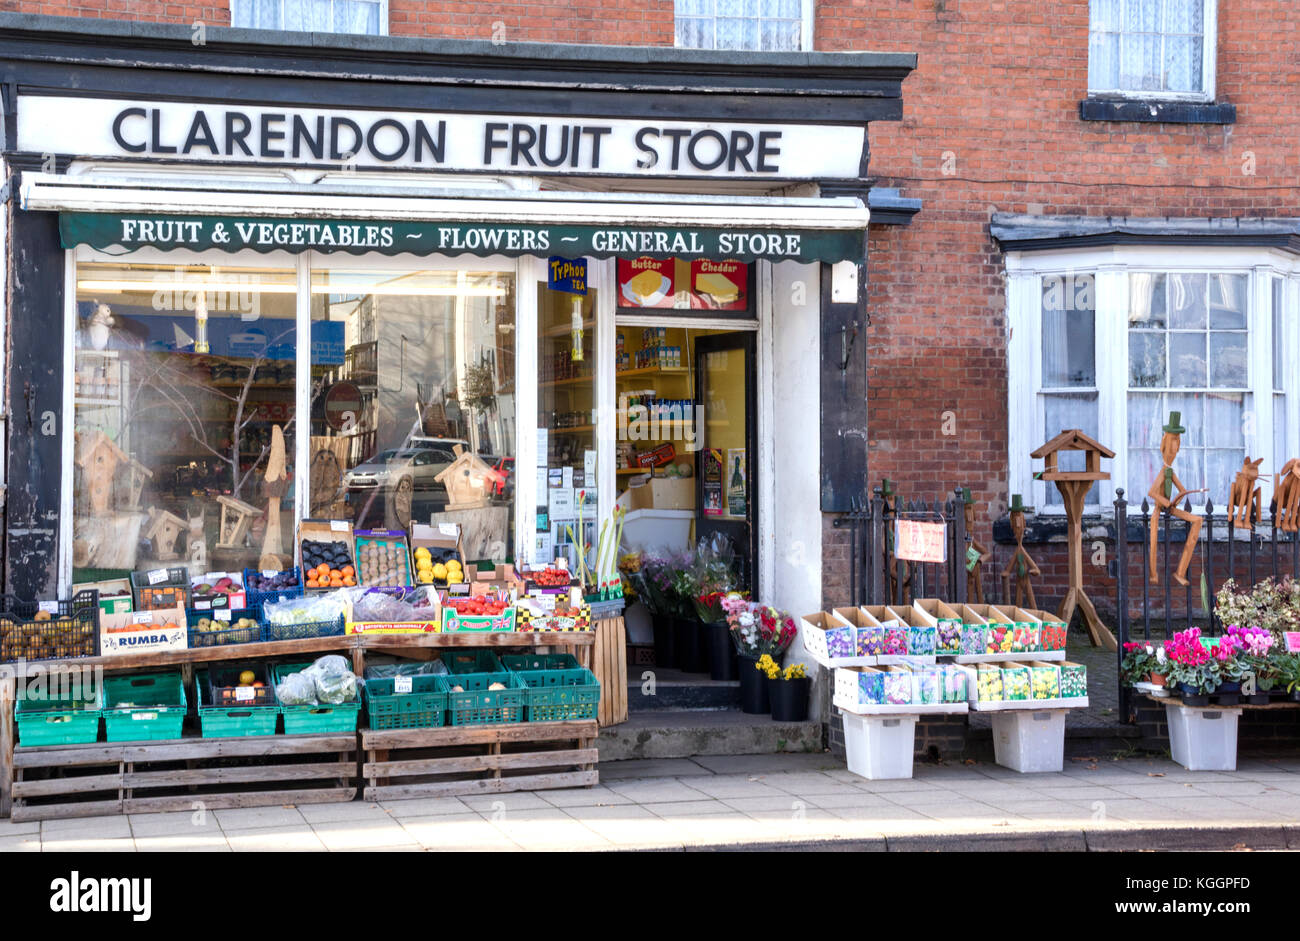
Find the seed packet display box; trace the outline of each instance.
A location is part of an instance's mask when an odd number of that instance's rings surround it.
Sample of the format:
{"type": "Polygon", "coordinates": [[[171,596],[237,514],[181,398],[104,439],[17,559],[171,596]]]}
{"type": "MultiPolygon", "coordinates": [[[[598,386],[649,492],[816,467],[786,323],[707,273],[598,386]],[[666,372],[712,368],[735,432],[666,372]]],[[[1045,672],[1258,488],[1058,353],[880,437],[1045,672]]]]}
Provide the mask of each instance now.
{"type": "Polygon", "coordinates": [[[303,543],[307,541],[340,543],[345,551],[347,559],[346,565],[350,565],[356,570],[354,534],[351,522],[343,520],[303,519],[298,527],[297,548],[299,568],[303,576],[304,591],[308,592],[333,590],[328,586],[312,588],[306,586],[308,567],[307,561],[303,556],[303,543]]]}
{"type": "MultiPolygon", "coordinates": [[[[836,668],[834,672],[833,705],[845,712],[865,716],[946,714],[955,715],[967,714],[969,710],[969,701],[953,702],[881,704],[861,702],[859,694],[859,678],[863,672],[877,672],[869,666],[865,668],[859,667],[836,668]]],[[[972,681],[968,676],[968,685],[972,681]]]]}
{"type": "MultiPolygon", "coordinates": [[[[969,675],[967,685],[971,710],[981,712],[1003,712],[1012,711],[1087,708],[1090,701],[1087,696],[1067,698],[1033,699],[1032,696],[1022,699],[980,700],[978,694],[978,667],[974,665],[964,666],[969,675]]],[[[1029,663],[1022,661],[1001,661],[996,665],[1000,668],[1022,668],[1027,671],[1031,669],[1029,663]]],[[[1062,664],[1045,660],[1039,662],[1050,663],[1059,668],[1062,664]]]]}
{"type": "Polygon", "coordinates": [[[907,652],[912,626],[909,621],[917,621],[920,629],[933,635],[935,629],[924,612],[915,611],[909,606],[895,607],[881,606],[860,606],[856,609],[838,608],[831,612],[818,612],[801,617],[800,631],[805,648],[818,663],[831,668],[850,666],[894,665],[936,662],[931,643],[928,654],[884,653],[885,649],[895,649],[887,642],[891,637],[893,645],[907,652]]]}

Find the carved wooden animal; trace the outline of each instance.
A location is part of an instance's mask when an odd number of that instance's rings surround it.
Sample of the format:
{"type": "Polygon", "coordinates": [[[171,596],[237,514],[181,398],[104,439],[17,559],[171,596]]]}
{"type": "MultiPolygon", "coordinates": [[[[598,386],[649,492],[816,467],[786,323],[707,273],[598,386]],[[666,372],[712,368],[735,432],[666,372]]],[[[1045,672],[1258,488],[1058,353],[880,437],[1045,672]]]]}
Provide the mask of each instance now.
{"type": "Polygon", "coordinates": [[[1261,516],[1261,489],[1254,486],[1259,474],[1259,467],[1264,458],[1257,459],[1253,463],[1247,455],[1231,486],[1230,493],[1228,515],[1236,527],[1250,528],[1254,526],[1261,516]]]}
{"type": "Polygon", "coordinates": [[[1300,531],[1300,459],[1293,458],[1286,462],[1277,475],[1275,491],[1276,508],[1275,513],[1279,526],[1283,531],[1294,532],[1300,531]]]}

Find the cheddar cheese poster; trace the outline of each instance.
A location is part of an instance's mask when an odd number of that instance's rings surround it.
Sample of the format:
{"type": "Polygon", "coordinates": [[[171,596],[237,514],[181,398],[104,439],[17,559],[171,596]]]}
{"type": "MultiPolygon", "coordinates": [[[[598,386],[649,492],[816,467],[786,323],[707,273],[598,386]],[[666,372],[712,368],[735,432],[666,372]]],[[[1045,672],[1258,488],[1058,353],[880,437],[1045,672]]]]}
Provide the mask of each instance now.
{"type": "Polygon", "coordinates": [[[656,308],[737,311],[749,310],[750,304],[748,294],[749,264],[732,260],[689,260],[680,258],[660,259],[641,257],[632,259],[620,258],[617,263],[619,291],[618,306],[625,308],[656,308]]]}

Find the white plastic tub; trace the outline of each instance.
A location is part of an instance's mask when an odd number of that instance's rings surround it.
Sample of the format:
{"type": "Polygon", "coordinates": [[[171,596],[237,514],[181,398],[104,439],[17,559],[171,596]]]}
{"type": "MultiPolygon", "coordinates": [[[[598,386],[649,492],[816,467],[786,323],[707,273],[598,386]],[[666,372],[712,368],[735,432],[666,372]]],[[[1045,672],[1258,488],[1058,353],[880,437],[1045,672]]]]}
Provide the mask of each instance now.
{"type": "Polygon", "coordinates": [[[912,778],[916,715],[881,716],[865,716],[842,712],[848,771],[870,780],[893,779],[907,779],[912,778]]]}
{"type": "Polygon", "coordinates": [[[1189,770],[1220,771],[1234,771],[1236,767],[1239,708],[1191,707],[1169,703],[1166,708],[1172,759],[1189,770]]]}
{"type": "Polygon", "coordinates": [[[991,713],[996,763],[1021,773],[1061,772],[1063,768],[1064,732],[1066,710],[1019,710],[991,713]]]}
{"type": "Polygon", "coordinates": [[[690,532],[695,513],[690,510],[637,509],[627,513],[622,534],[622,546],[626,549],[654,549],[658,548],[687,549],[690,543],[690,532]]]}

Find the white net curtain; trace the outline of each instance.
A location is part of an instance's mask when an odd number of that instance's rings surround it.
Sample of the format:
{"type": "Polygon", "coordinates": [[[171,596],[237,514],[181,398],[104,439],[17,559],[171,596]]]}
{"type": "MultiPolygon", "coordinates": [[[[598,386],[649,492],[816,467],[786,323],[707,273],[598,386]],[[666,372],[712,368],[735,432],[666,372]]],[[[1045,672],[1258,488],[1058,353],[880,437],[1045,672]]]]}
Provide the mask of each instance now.
{"type": "Polygon", "coordinates": [[[377,35],[381,33],[381,0],[231,0],[232,26],[236,27],[377,35]]]}
{"type": "Polygon", "coordinates": [[[675,9],[676,46],[686,48],[729,50],[795,51],[801,50],[802,34],[802,0],[676,0],[675,9]]]}
{"type": "Polygon", "coordinates": [[[1203,65],[1205,50],[1205,0],[1091,0],[1090,29],[1089,88],[1094,91],[1122,91],[1196,95],[1204,92],[1203,65]]]}

